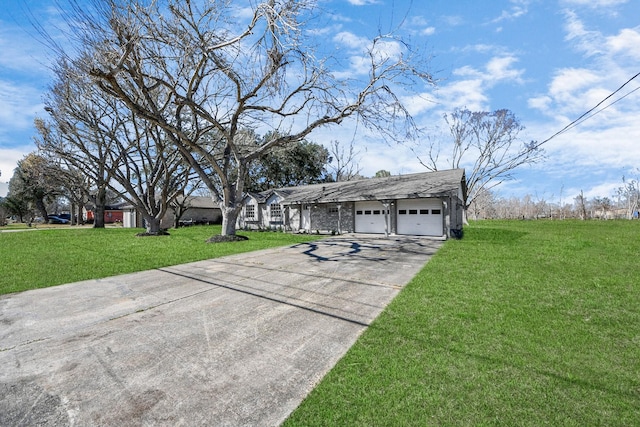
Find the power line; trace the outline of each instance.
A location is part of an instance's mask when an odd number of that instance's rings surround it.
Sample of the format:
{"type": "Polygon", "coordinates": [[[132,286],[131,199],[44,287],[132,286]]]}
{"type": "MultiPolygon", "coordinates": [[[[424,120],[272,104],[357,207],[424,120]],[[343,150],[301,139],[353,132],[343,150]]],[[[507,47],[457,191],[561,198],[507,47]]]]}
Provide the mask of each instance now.
{"type": "Polygon", "coordinates": [[[595,112],[594,113],[594,111],[606,101],[620,91],[628,84],[639,76],[640,76],[640,72],[635,75],[629,79],[617,89],[606,97],[593,107],[550,137],[536,145],[539,147],[552,139],[569,130],[591,117],[609,107],[639,89],[640,87],[635,89],[609,104],[600,110],[595,112]]]}
{"type": "Polygon", "coordinates": [[[593,113],[586,116],[580,120],[581,119],[576,119],[575,123],[568,128],[567,131],[575,127],[590,118],[598,114],[603,111],[622,100],[633,93],[639,90],[640,90],[640,86],[639,86],[617,99],[608,104],[599,110],[598,111],[594,111],[593,113]]]}

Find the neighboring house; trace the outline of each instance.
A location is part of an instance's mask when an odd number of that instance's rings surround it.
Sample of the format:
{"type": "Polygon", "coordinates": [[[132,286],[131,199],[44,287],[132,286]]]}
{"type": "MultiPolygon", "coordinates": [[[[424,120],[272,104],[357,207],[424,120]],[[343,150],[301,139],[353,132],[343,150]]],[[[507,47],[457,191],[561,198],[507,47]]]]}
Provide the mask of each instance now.
{"type": "MultiPolygon", "coordinates": [[[[180,216],[180,225],[207,224],[221,224],[222,220],[222,214],[220,209],[213,201],[211,197],[195,196],[188,196],[185,202],[183,195],[177,198],[176,202],[186,208],[180,216]]],[[[170,208],[166,214],[162,221],[164,228],[166,223],[168,228],[174,226],[176,210],[170,208]]]]}
{"type": "MultiPolygon", "coordinates": [[[[104,219],[104,224],[117,223],[123,223],[123,214],[126,203],[117,203],[119,204],[105,206],[104,219]]],[[[93,205],[89,205],[83,208],[83,218],[85,222],[92,223],[94,220],[94,211],[95,207],[93,205]]]]}
{"type": "MultiPolygon", "coordinates": [[[[221,223],[222,217],[221,210],[214,203],[210,197],[204,197],[188,196],[184,205],[185,209],[180,218],[180,224],[184,225],[205,224],[217,224],[221,223]]],[[[144,228],[143,217],[133,206],[129,205],[124,207],[123,227],[127,228],[144,228]]],[[[161,228],[169,229],[173,227],[175,222],[175,211],[170,207],[161,221],[161,228]]],[[[183,202],[182,196],[178,201],[183,202]]]]}
{"type": "Polygon", "coordinates": [[[245,196],[243,208],[238,221],[238,227],[252,229],[275,228],[297,232],[346,232],[456,237],[462,235],[464,200],[466,196],[466,181],[463,168],[443,171],[422,173],[275,189],[257,193],[250,193],[245,196]]]}

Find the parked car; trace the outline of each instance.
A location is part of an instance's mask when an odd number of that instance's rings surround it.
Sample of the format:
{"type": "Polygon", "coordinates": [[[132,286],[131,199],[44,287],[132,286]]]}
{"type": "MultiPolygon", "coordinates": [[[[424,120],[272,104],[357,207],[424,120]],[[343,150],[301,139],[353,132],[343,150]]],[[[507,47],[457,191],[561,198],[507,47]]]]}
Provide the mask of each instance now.
{"type": "Polygon", "coordinates": [[[50,225],[51,224],[65,224],[69,223],[69,220],[62,218],[58,216],[53,215],[49,215],[48,217],[50,225]]]}

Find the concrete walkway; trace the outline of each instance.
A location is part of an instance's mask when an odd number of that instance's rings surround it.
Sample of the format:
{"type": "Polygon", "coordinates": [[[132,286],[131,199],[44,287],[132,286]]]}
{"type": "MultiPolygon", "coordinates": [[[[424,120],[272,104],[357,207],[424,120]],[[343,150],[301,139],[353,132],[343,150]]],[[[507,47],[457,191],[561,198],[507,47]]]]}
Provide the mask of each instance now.
{"type": "Polygon", "coordinates": [[[0,425],[99,426],[196,426],[273,426],[281,424],[315,385],[347,351],[362,332],[441,245],[441,241],[406,237],[343,236],[312,243],[261,251],[103,279],[81,282],[0,297],[0,425]]]}

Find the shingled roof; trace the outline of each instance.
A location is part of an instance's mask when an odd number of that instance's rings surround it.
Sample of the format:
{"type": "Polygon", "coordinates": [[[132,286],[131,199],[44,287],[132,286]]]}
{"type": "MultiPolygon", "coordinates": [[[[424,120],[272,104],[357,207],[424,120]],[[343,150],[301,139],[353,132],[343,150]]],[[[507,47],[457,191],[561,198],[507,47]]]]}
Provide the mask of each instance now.
{"type": "Polygon", "coordinates": [[[353,201],[384,200],[437,197],[444,196],[456,191],[462,186],[462,192],[466,192],[466,182],[464,176],[464,169],[453,169],[449,170],[383,177],[341,182],[327,183],[276,189],[250,195],[257,199],[266,200],[271,194],[275,193],[283,197],[282,204],[324,203],[331,203],[353,201]]]}

